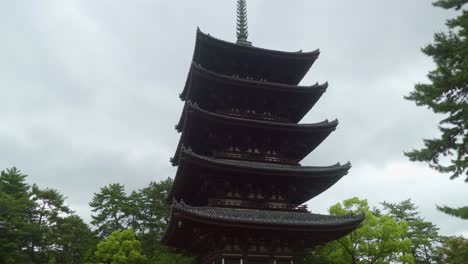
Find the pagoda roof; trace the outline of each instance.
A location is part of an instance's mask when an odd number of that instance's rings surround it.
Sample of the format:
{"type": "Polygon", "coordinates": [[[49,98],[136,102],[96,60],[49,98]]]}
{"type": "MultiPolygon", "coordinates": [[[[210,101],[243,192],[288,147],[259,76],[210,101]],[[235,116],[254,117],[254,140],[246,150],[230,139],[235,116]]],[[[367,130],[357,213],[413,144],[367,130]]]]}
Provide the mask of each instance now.
{"type": "Polygon", "coordinates": [[[198,243],[194,240],[202,241],[206,237],[200,227],[206,226],[212,233],[215,229],[219,232],[237,232],[240,236],[246,232],[240,232],[240,230],[253,234],[256,232],[264,232],[279,237],[285,234],[298,240],[302,240],[311,246],[324,243],[335,240],[350,233],[361,225],[365,218],[364,215],[333,216],[298,212],[289,212],[271,211],[247,209],[239,209],[212,207],[193,207],[181,202],[173,205],[169,224],[161,241],[166,245],[184,249],[197,250],[193,245],[197,244],[203,247],[204,243],[198,243]]]}
{"type": "Polygon", "coordinates": [[[212,207],[208,206],[198,207],[189,206],[183,202],[175,202],[172,208],[172,213],[181,213],[188,217],[196,218],[201,220],[212,221],[217,224],[221,225],[230,223],[241,224],[259,224],[263,228],[269,225],[272,226],[310,227],[316,227],[320,228],[327,227],[331,227],[342,228],[351,226],[356,228],[364,219],[364,215],[333,216],[300,212],[293,212],[273,211],[249,209],[239,209],[219,207],[212,207]]]}
{"type": "Polygon", "coordinates": [[[343,165],[339,163],[329,166],[309,166],[291,165],[268,163],[256,162],[240,160],[220,159],[199,155],[190,150],[188,150],[184,147],[181,154],[181,159],[187,159],[199,162],[204,162],[209,165],[216,166],[221,166],[227,168],[238,170],[242,170],[244,169],[249,171],[264,172],[268,174],[275,173],[281,173],[279,174],[288,173],[283,176],[285,176],[324,177],[322,176],[329,173],[346,172],[351,168],[351,163],[349,162],[343,165]]]}
{"type": "Polygon", "coordinates": [[[321,122],[308,124],[299,124],[278,122],[263,120],[257,120],[241,118],[210,112],[200,108],[197,104],[187,101],[185,104],[183,112],[186,112],[176,126],[177,131],[181,132],[184,130],[188,114],[189,113],[194,113],[194,115],[201,116],[205,119],[210,119],[224,123],[234,123],[245,126],[262,127],[270,127],[275,129],[284,130],[300,130],[305,132],[309,132],[311,130],[319,129],[330,130],[330,132],[336,129],[338,124],[338,120],[336,119],[332,121],[325,120],[321,122]]]}
{"type": "Polygon", "coordinates": [[[210,170],[215,178],[228,178],[232,175],[236,175],[233,178],[239,181],[256,178],[261,181],[268,181],[270,184],[278,180],[284,184],[296,184],[302,191],[295,192],[290,198],[290,202],[296,204],[301,204],[315,197],[332,186],[348,173],[351,166],[349,162],[343,165],[338,163],[331,166],[313,166],[287,165],[224,159],[220,159],[199,155],[183,147],[179,159],[179,167],[172,187],[168,196],[168,200],[177,200],[182,198],[191,204],[196,204],[201,202],[197,200],[206,200],[208,197],[200,198],[205,195],[201,191],[193,192],[193,188],[200,190],[202,183],[199,177],[201,170],[206,175],[210,170]]]}
{"type": "Polygon", "coordinates": [[[320,54],[318,49],[311,52],[304,52],[300,51],[294,52],[288,52],[241,45],[221,40],[204,33],[198,27],[197,31],[195,49],[193,57],[193,61],[212,71],[227,75],[234,75],[239,74],[239,68],[245,69],[246,65],[250,65],[248,71],[252,74],[265,74],[268,81],[273,82],[297,85],[301,81],[320,54]],[[219,58],[221,61],[216,61],[215,57],[219,58]],[[242,64],[232,63],[238,62],[242,64]]]}
{"type": "Polygon", "coordinates": [[[305,86],[301,86],[261,81],[251,80],[221,74],[205,69],[200,65],[193,62],[189,74],[190,81],[186,83],[183,91],[179,97],[184,101],[194,101],[202,105],[201,100],[209,101],[213,99],[208,97],[211,88],[216,93],[227,93],[232,90],[238,93],[241,91],[245,94],[251,96],[255,94],[262,98],[274,96],[279,99],[283,100],[281,108],[294,107],[295,111],[290,112],[293,116],[291,121],[297,123],[313,107],[327,89],[328,83],[305,86]]]}
{"type": "MultiPolygon", "coordinates": [[[[184,89],[180,95],[180,98],[185,101],[190,99],[190,94],[192,87],[194,83],[194,77],[213,80],[215,82],[231,84],[235,85],[240,88],[250,89],[254,88],[267,90],[270,92],[275,90],[284,92],[293,93],[314,93],[323,94],[326,90],[328,86],[327,82],[323,84],[317,84],[306,86],[295,85],[263,81],[253,80],[246,79],[217,73],[206,69],[200,65],[194,62],[192,62],[191,68],[189,74],[192,78],[188,84],[184,88],[184,89]]],[[[215,87],[218,88],[223,88],[221,87],[215,87]]]]}
{"type": "Polygon", "coordinates": [[[228,130],[232,133],[237,133],[242,130],[250,132],[246,134],[253,135],[255,131],[264,135],[269,135],[273,132],[279,132],[283,141],[288,137],[295,140],[300,140],[303,148],[296,158],[298,163],[322,142],[331,132],[335,130],[338,124],[338,120],[329,121],[327,120],[317,123],[309,124],[300,124],[276,122],[260,120],[254,120],[235,117],[214,113],[202,109],[189,101],[185,103],[184,110],[185,114],[183,114],[181,119],[176,127],[177,130],[182,133],[176,152],[173,159],[173,164],[177,166],[181,147],[184,145],[193,149],[198,153],[202,153],[196,150],[196,144],[202,146],[204,142],[197,141],[196,137],[203,132],[203,128],[215,129],[221,127],[228,130]]]}

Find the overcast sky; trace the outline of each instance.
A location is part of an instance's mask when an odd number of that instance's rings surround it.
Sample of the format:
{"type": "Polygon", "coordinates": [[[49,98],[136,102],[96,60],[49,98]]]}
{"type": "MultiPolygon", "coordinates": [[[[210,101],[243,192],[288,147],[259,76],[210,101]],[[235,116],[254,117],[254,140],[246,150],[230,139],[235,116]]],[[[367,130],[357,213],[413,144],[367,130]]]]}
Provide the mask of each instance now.
{"type": "MultiPolygon", "coordinates": [[[[197,25],[206,33],[225,40],[235,41],[235,0],[174,1],[144,0],[121,1],[109,0],[81,0],[31,1],[1,1],[0,14],[0,168],[16,166],[29,176],[29,182],[57,189],[68,197],[67,201],[86,221],[90,219],[89,202],[100,187],[116,182],[125,184],[129,191],[145,187],[151,181],[158,181],[175,175],[176,168],[171,167],[169,160],[177,145],[179,136],[174,129],[183,105],[178,96],[182,90],[191,62],[197,25]]],[[[438,225],[444,235],[468,234],[468,223],[435,211],[436,203],[462,207],[468,203],[466,196],[468,185],[461,179],[453,181],[427,168],[425,164],[411,163],[403,155],[403,151],[422,146],[421,139],[438,135],[436,123],[440,117],[403,99],[417,82],[424,82],[428,71],[434,68],[433,62],[419,51],[421,47],[431,42],[434,32],[444,30],[444,21],[454,13],[432,7],[429,0],[357,0],[353,1],[323,0],[249,0],[248,5],[250,39],[255,46],[288,51],[321,49],[321,55],[302,83],[306,85],[326,81],[330,83],[328,91],[304,119],[303,123],[337,118],[341,121],[338,129],[302,163],[308,165],[328,165],[349,160],[354,165],[349,175],[327,191],[309,203],[311,211],[324,214],[329,206],[350,197],[367,198],[372,206],[384,201],[397,202],[410,198],[418,205],[424,217],[438,225]]]]}

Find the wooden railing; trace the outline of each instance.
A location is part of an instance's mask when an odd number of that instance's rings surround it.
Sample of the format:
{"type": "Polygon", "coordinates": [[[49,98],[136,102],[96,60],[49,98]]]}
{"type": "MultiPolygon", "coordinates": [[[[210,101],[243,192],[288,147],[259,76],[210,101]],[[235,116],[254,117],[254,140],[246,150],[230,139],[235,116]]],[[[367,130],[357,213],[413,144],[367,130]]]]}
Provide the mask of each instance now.
{"type": "Polygon", "coordinates": [[[253,201],[247,200],[225,199],[209,199],[208,206],[219,207],[239,208],[250,209],[259,209],[270,210],[283,211],[304,212],[308,212],[307,205],[298,205],[286,203],[282,203],[269,201],[253,201]]]}
{"type": "Polygon", "coordinates": [[[243,111],[236,109],[233,109],[229,110],[220,110],[216,111],[217,113],[235,117],[250,119],[266,121],[280,122],[283,123],[291,123],[291,122],[288,118],[278,116],[270,113],[258,113],[251,111],[243,111]]]}
{"type": "Polygon", "coordinates": [[[280,164],[293,165],[297,165],[299,161],[284,158],[279,156],[266,154],[267,153],[260,153],[236,151],[217,151],[213,153],[213,157],[226,159],[243,160],[257,162],[271,163],[280,164]]]}

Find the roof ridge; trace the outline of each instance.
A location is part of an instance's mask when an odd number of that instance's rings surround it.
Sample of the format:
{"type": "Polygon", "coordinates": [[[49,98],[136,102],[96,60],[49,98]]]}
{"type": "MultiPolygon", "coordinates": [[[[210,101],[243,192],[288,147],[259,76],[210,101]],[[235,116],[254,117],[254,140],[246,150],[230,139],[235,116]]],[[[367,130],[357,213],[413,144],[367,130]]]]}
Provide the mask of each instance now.
{"type": "Polygon", "coordinates": [[[280,54],[291,55],[316,56],[317,58],[320,53],[320,49],[317,49],[312,51],[306,52],[301,51],[303,50],[295,51],[283,51],[271,49],[262,48],[254,46],[238,45],[232,42],[226,41],[215,37],[203,32],[198,26],[197,29],[197,40],[199,40],[199,38],[204,37],[225,44],[230,45],[244,49],[249,50],[247,49],[252,49],[263,52],[267,52],[280,54]]]}

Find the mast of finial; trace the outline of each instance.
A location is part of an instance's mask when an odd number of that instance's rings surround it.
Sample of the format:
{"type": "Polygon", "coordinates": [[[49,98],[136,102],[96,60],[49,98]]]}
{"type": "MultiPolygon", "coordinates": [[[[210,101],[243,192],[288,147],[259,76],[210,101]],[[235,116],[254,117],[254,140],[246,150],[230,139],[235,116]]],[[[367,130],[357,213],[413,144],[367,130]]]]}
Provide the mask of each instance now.
{"type": "Polygon", "coordinates": [[[251,46],[251,42],[248,41],[248,30],[247,11],[247,7],[246,0],[238,0],[237,3],[237,44],[251,46]]]}

